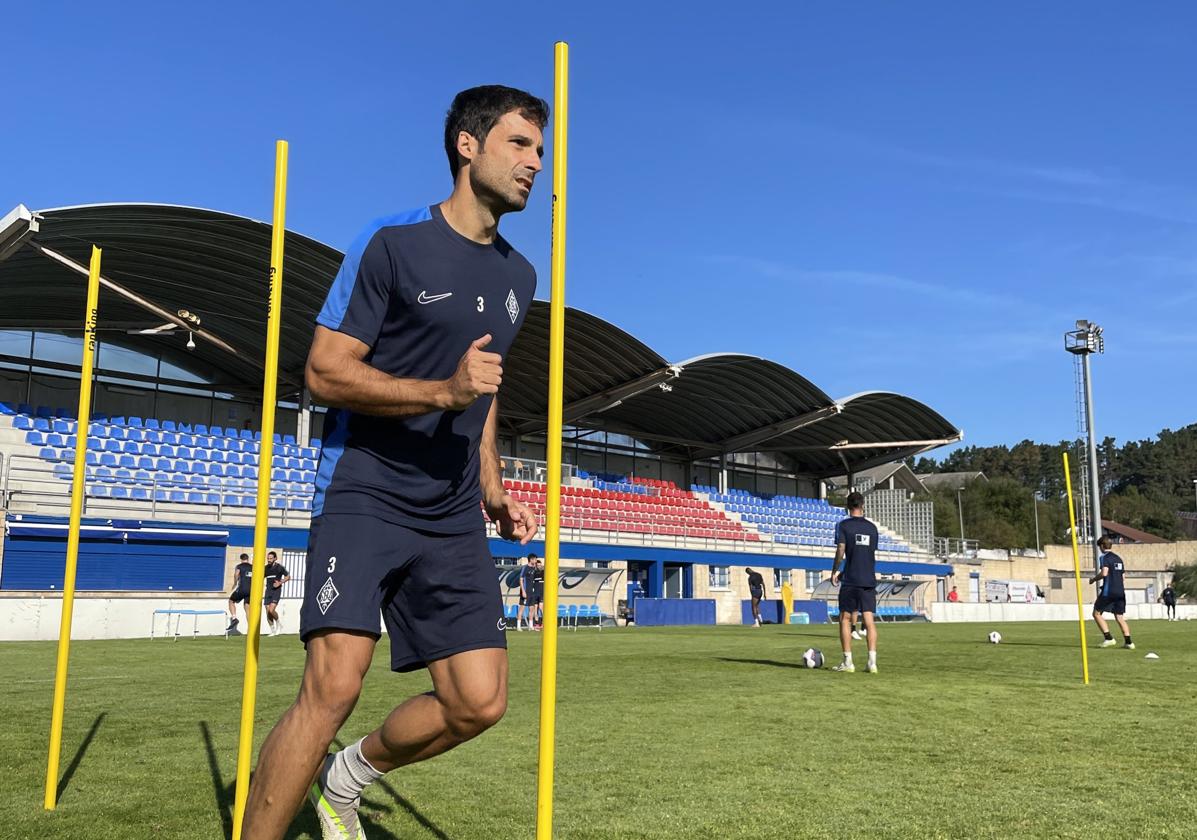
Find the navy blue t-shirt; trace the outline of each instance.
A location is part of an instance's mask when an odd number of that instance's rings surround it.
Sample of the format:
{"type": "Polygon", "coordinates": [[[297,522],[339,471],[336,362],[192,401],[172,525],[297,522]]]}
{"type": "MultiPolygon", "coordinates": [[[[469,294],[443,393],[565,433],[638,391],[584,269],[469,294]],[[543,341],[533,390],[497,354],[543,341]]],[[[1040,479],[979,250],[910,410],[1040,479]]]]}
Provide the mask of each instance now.
{"type": "Polygon", "coordinates": [[[835,543],[845,545],[845,555],[842,573],[842,585],[867,587],[876,587],[875,564],[875,557],[878,540],[878,532],[876,526],[866,518],[854,516],[841,521],[836,525],[835,543]]]}
{"type": "MultiPolygon", "coordinates": [[[[493,340],[484,350],[506,356],[532,303],[537,279],[532,265],[500,236],[491,244],[479,244],[454,231],[436,205],[382,219],[369,226],[348,251],[316,323],[356,338],[371,348],[363,361],[389,375],[420,380],[450,379],[471,343],[489,332],[493,340]]],[[[412,528],[447,534],[467,533],[482,528],[479,443],[493,398],[486,395],[462,411],[439,411],[406,418],[380,418],[343,409],[328,412],[313,513],[365,514],[412,528]]]]}
{"type": "Polygon", "coordinates": [[[249,593],[251,586],[252,573],[253,567],[251,562],[239,562],[235,569],[240,573],[236,585],[235,591],[240,592],[249,593]]]}
{"type": "Polygon", "coordinates": [[[1101,595],[1109,597],[1125,597],[1124,578],[1124,566],[1122,558],[1112,552],[1107,552],[1102,555],[1101,565],[1109,570],[1102,582],[1101,595]]]}
{"type": "Polygon", "coordinates": [[[264,571],[265,575],[265,591],[268,592],[274,588],[275,581],[281,581],[283,577],[288,577],[289,573],[281,563],[277,562],[268,562],[265,567],[264,571]]]}

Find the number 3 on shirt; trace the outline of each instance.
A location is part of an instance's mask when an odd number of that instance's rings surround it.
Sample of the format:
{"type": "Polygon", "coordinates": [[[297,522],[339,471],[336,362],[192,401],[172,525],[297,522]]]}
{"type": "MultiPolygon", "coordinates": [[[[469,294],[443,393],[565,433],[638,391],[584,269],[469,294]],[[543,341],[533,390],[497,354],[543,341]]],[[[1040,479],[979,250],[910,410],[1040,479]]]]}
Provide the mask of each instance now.
{"type": "Polygon", "coordinates": [[[330,574],[334,573],[336,565],[337,559],[334,555],[329,560],[327,571],[330,574]]]}
{"type": "Polygon", "coordinates": [[[483,297],[479,296],[477,299],[477,312],[484,312],[484,307],[485,305],[483,297]]]}

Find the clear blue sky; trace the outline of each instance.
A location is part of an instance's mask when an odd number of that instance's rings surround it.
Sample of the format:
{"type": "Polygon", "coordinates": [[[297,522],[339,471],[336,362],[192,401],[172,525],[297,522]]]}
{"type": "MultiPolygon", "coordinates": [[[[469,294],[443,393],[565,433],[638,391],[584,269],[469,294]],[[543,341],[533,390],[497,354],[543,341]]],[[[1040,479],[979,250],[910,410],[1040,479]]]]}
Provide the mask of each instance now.
{"type": "MultiPolygon", "coordinates": [[[[836,397],[868,389],[895,390],[921,398],[964,429],[970,444],[1014,443],[1025,437],[1053,441],[1073,435],[1072,370],[1061,335],[1080,316],[1105,325],[1109,352],[1096,362],[1098,432],[1127,440],[1197,421],[1197,108],[1197,7],[1183,3],[868,3],[688,4],[671,12],[654,3],[554,4],[277,4],[197,4],[13,5],[0,32],[8,84],[0,117],[0,205],[38,208],[106,201],[168,201],[269,218],[274,139],[292,143],[288,226],[343,249],[372,217],[441,199],[450,185],[439,132],[452,93],[473,84],[502,82],[552,97],[552,41],[562,37],[572,44],[569,302],[619,324],[673,360],[718,350],[758,354],[792,366],[836,397]]],[[[525,212],[504,222],[504,233],[539,267],[541,297],[548,296],[548,171],[525,212]]]]}

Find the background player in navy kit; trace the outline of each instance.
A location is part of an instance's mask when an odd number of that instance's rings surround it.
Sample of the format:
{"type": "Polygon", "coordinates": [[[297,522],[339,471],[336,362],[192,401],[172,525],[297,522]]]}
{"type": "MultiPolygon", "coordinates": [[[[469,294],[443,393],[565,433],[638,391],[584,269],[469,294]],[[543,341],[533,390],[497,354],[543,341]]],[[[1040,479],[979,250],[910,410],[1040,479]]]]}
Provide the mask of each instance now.
{"type": "Polygon", "coordinates": [[[1160,599],[1165,606],[1167,620],[1172,621],[1177,620],[1176,615],[1176,593],[1171,582],[1162,591],[1160,599]]]}
{"type": "Polygon", "coordinates": [[[530,577],[530,612],[534,629],[542,629],[544,620],[543,611],[545,580],[545,571],[542,559],[534,556],[532,560],[532,569],[530,577]]]}
{"type": "Polygon", "coordinates": [[[234,567],[233,590],[229,596],[228,607],[228,612],[230,619],[228,627],[229,632],[234,631],[239,621],[236,614],[236,603],[243,602],[248,604],[252,574],[252,567],[248,554],[242,553],[239,558],[239,563],[234,567]]]}
{"type": "Polygon", "coordinates": [[[519,600],[519,610],[517,614],[517,630],[523,631],[523,621],[527,620],[529,630],[534,628],[534,616],[532,604],[532,578],[536,564],[536,556],[533,552],[527,556],[524,566],[520,569],[519,580],[520,591],[519,600]]]}
{"type": "Polygon", "coordinates": [[[1098,596],[1093,607],[1093,617],[1104,637],[1101,647],[1110,647],[1116,645],[1102,612],[1112,612],[1124,638],[1124,648],[1134,650],[1135,646],[1132,640],[1130,630],[1124,617],[1126,601],[1124,583],[1124,565],[1121,557],[1110,550],[1113,541],[1107,536],[1103,535],[1097,543],[1102,552],[1099,571],[1090,579],[1090,583],[1101,582],[1098,596]]]}
{"type": "Polygon", "coordinates": [[[281,626],[277,610],[282,593],[282,585],[290,580],[289,572],[278,560],[278,554],[274,551],[268,551],[264,570],[265,579],[264,598],[264,603],[270,636],[277,636],[281,631],[281,626]]]}
{"type": "Polygon", "coordinates": [[[503,537],[527,544],[537,531],[535,515],[505,492],[499,467],[496,394],[503,379],[502,359],[515,339],[535,292],[535,271],[497,232],[500,216],[524,208],[540,166],[548,107],[542,100],[511,88],[487,86],[458,93],[446,118],[444,140],[455,187],[447,201],[374,223],[351,247],[321,311],[308,362],[306,382],[316,399],[332,408],[326,421],[307,559],[307,582],[300,624],[308,655],[298,698],[265,741],[253,779],[244,822],[244,840],[280,840],[309,787],[325,838],[364,837],[357,816],[362,788],[392,769],[436,756],[480,734],[499,720],[506,711],[508,668],[501,597],[479,507],[484,508],[503,537]],[[428,669],[434,689],[398,705],[380,727],[335,755],[325,756],[328,746],[354,707],[379,636],[380,615],[388,630],[393,670],[428,669]]]}
{"type": "Polygon", "coordinates": [[[754,627],[761,627],[761,621],[759,605],[764,596],[764,577],[758,572],[756,572],[750,568],[746,568],[751,602],[751,609],[754,621],[754,627]]]}
{"type": "Polygon", "coordinates": [[[843,653],[843,663],[834,667],[835,671],[851,672],[855,670],[851,650],[853,613],[860,612],[863,618],[868,648],[867,672],[874,673],[878,671],[876,661],[877,633],[874,618],[876,607],[875,553],[878,542],[877,527],[863,516],[864,498],[859,492],[851,492],[846,502],[850,517],[837,523],[835,540],[837,545],[832,574],[832,583],[840,585],[839,602],[840,635],[843,653]],[[842,561],[844,565],[842,573],[839,569],[842,561]]]}

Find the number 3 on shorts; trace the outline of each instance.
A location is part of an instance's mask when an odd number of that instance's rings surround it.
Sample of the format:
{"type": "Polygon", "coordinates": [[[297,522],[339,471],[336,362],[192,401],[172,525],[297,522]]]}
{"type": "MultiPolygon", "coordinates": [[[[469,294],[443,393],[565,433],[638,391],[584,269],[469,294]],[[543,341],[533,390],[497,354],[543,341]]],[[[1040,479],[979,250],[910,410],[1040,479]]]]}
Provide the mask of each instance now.
{"type": "Polygon", "coordinates": [[[334,573],[336,565],[337,559],[334,555],[329,560],[327,571],[330,574],[334,573]]]}

